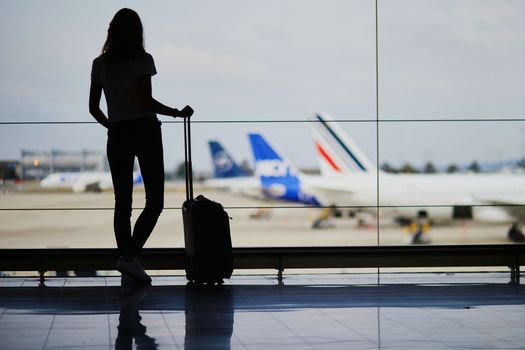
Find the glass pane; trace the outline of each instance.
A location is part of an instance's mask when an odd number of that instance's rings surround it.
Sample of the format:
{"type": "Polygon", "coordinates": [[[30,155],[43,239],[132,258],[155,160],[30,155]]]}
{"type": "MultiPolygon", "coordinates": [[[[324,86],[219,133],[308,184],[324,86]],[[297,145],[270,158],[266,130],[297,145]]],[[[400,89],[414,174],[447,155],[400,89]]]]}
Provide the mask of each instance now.
{"type": "MultiPolygon", "coordinates": [[[[382,124],[381,128],[382,142],[380,146],[383,167],[391,172],[380,175],[380,203],[384,214],[392,217],[402,224],[409,237],[423,230],[423,242],[427,241],[438,244],[508,243],[509,225],[520,220],[525,190],[525,183],[520,162],[523,142],[519,122],[402,122],[382,124]]],[[[381,232],[381,242],[386,245],[389,240],[381,232]]]]}
{"type": "MultiPolygon", "coordinates": [[[[390,216],[405,224],[412,220],[412,225],[404,225],[404,242],[414,243],[415,233],[426,227],[421,243],[446,244],[491,243],[508,243],[509,225],[522,219],[524,183],[521,175],[508,173],[522,171],[518,165],[524,156],[523,114],[525,110],[523,89],[519,89],[525,73],[519,59],[525,54],[522,48],[514,44],[515,36],[519,37],[525,28],[517,15],[524,7],[511,1],[488,3],[474,0],[461,2],[428,0],[424,1],[403,0],[379,2],[380,86],[380,136],[379,141],[380,163],[386,171],[423,172],[427,174],[386,174],[380,177],[380,194],[383,216],[390,216]],[[417,225],[418,211],[421,217],[417,225]]],[[[380,234],[380,244],[398,244],[403,236],[398,232],[394,235],[385,227],[380,234]]]]}
{"type": "MultiPolygon", "coordinates": [[[[233,242],[235,246],[327,245],[371,244],[373,235],[358,227],[351,202],[327,200],[322,202],[346,207],[341,218],[330,218],[323,228],[317,230],[310,228],[327,210],[303,207],[308,195],[311,200],[321,196],[315,191],[293,192],[301,197],[299,202],[263,199],[261,187],[252,188],[248,195],[223,191],[202,180],[211,176],[213,171],[208,144],[209,139],[221,142],[241,166],[254,170],[253,157],[247,136],[248,132],[260,132],[299,169],[318,177],[317,151],[306,120],[319,110],[329,111],[339,119],[368,119],[374,111],[374,8],[370,3],[361,1],[337,1],[322,5],[317,1],[293,1],[284,6],[279,0],[250,5],[240,1],[227,1],[220,4],[210,2],[205,7],[161,2],[155,7],[144,4],[134,6],[144,24],[146,48],[154,57],[158,73],[152,80],[154,96],[164,103],[180,107],[190,103],[196,110],[193,132],[193,162],[196,179],[196,191],[223,203],[232,217],[233,242]]],[[[11,4],[2,10],[2,28],[13,35],[4,44],[3,76],[0,109],[0,137],[3,143],[0,159],[12,160],[20,180],[5,180],[1,185],[4,196],[0,196],[2,247],[63,247],[114,246],[112,227],[113,194],[110,186],[78,184],[75,188],[44,187],[41,182],[49,173],[108,171],[105,155],[106,133],[98,124],[83,124],[94,121],[86,109],[91,62],[99,53],[105,38],[108,25],[117,6],[104,3],[74,6],[60,1],[48,6],[11,4]],[[37,123],[56,121],[82,123],[41,125],[37,123]],[[36,123],[20,125],[5,124],[9,121],[36,123]],[[39,59],[27,61],[37,53],[39,59]]],[[[166,173],[166,207],[147,246],[183,246],[179,207],[184,199],[180,165],[183,160],[182,126],[163,116],[163,136],[166,173]]],[[[135,188],[133,220],[144,205],[143,190],[139,183],[135,188]]],[[[356,123],[356,128],[372,134],[372,125],[356,123]]],[[[283,189],[274,186],[267,191],[283,189]]],[[[100,104],[105,111],[105,100],[100,104]]]]}
{"type": "Polygon", "coordinates": [[[524,4],[511,1],[488,2],[476,0],[455,1],[451,0],[396,0],[379,2],[380,86],[380,113],[382,119],[513,118],[523,118],[525,107],[524,91],[521,87],[525,74],[522,63],[525,53],[523,47],[515,43],[523,38],[525,24],[519,15],[523,10],[524,4]]]}

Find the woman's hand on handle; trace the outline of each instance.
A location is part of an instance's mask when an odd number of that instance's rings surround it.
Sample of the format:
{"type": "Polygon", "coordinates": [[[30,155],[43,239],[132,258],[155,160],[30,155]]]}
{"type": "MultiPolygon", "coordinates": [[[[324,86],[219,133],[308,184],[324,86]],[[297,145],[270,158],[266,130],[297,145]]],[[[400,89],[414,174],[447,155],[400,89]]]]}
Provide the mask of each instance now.
{"type": "Polygon", "coordinates": [[[188,105],[186,105],[180,112],[182,117],[184,118],[188,118],[192,116],[194,112],[193,108],[188,105]]]}
{"type": "Polygon", "coordinates": [[[187,118],[191,117],[195,111],[188,105],[181,110],[179,110],[175,108],[171,109],[171,113],[170,114],[172,117],[187,118]]]}

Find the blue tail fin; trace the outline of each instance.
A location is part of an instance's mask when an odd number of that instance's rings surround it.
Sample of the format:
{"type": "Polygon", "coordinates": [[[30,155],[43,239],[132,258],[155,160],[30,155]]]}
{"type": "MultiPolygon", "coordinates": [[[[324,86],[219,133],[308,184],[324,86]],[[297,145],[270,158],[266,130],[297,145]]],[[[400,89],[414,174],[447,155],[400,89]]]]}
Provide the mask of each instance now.
{"type": "Polygon", "coordinates": [[[214,177],[219,178],[226,178],[244,176],[248,175],[246,171],[245,171],[238,165],[236,163],[232,157],[223,147],[218,141],[211,140],[208,142],[211,155],[213,166],[214,177]]]}
{"type": "Polygon", "coordinates": [[[319,201],[313,196],[305,193],[302,188],[299,176],[299,172],[292,166],[281,156],[274,149],[264,138],[261,134],[255,133],[250,133],[249,138],[255,160],[255,173],[260,179],[262,188],[265,195],[271,198],[303,203],[311,205],[320,205],[319,201]]]}

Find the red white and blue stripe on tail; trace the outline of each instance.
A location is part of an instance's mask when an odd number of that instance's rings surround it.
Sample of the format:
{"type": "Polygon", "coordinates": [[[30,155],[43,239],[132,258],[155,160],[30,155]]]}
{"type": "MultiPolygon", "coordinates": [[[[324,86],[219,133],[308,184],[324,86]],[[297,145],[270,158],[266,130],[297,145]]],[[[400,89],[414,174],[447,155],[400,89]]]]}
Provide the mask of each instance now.
{"type": "Polygon", "coordinates": [[[316,114],[313,122],[311,123],[316,149],[320,163],[322,175],[329,175],[347,173],[360,173],[375,172],[376,168],[349,138],[340,127],[333,122],[327,120],[320,114],[316,114]]]}

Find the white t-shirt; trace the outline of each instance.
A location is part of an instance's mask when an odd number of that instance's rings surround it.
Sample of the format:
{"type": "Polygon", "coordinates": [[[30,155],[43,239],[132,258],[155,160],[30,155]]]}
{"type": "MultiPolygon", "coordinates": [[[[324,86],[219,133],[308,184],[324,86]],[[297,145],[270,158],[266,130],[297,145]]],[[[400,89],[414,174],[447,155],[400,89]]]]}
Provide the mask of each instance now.
{"type": "Polygon", "coordinates": [[[126,61],[118,62],[113,62],[107,59],[106,55],[102,55],[93,60],[91,75],[91,80],[101,83],[106,98],[108,113],[108,117],[111,122],[116,122],[147,117],[156,117],[156,114],[141,108],[138,93],[138,77],[145,75],[153,76],[157,73],[153,58],[149,53],[144,53],[126,61]]]}

